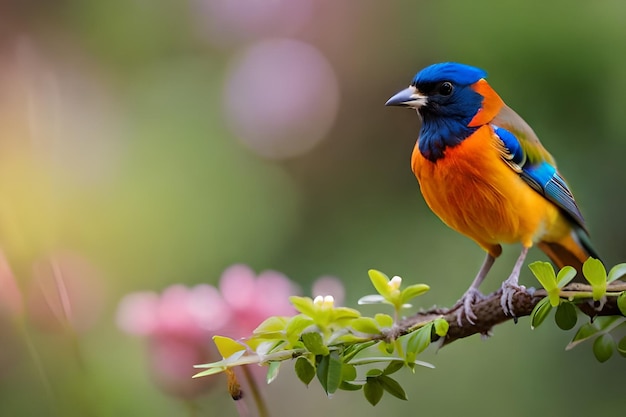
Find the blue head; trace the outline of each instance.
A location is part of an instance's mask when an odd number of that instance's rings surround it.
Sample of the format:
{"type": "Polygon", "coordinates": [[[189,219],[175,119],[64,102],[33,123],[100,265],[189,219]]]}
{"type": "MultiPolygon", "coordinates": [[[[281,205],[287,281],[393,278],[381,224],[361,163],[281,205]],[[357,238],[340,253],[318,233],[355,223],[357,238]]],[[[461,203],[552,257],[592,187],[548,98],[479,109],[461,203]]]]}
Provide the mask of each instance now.
{"type": "Polygon", "coordinates": [[[432,161],[442,158],[447,147],[458,145],[477,128],[469,126],[470,122],[482,106],[483,96],[473,89],[472,85],[481,79],[486,77],[486,72],[478,68],[463,64],[447,62],[432,65],[421,70],[414,78],[408,88],[393,96],[386,104],[415,108],[424,121],[420,130],[419,149],[426,158],[432,161]]]}

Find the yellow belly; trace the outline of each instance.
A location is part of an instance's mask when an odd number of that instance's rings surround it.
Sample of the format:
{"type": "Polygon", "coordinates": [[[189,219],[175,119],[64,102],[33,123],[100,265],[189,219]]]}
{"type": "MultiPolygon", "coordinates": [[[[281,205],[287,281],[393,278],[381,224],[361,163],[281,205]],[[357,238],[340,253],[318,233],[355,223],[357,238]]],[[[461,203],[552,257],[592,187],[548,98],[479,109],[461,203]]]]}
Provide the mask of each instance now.
{"type": "Polygon", "coordinates": [[[450,227],[471,238],[494,256],[499,256],[501,249],[499,243],[514,243],[518,242],[527,247],[540,240],[558,240],[570,232],[570,226],[560,213],[558,208],[533,189],[501,159],[496,140],[489,126],[483,126],[459,145],[447,149],[444,157],[434,162],[424,159],[416,145],[412,159],[412,168],[420,184],[422,193],[429,207],[450,227]]]}

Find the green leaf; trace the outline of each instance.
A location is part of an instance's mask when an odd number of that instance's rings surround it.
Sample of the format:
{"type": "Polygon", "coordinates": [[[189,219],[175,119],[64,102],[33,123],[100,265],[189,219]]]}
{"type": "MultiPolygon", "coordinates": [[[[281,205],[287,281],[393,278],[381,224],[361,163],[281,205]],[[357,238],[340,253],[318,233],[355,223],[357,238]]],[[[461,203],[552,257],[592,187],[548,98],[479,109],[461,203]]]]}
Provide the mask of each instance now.
{"type": "Polygon", "coordinates": [[[566,346],[566,350],[569,350],[573,348],[577,345],[595,336],[600,330],[592,323],[586,323],[580,327],[571,342],[566,346]]]}
{"type": "Polygon", "coordinates": [[[576,269],[571,266],[564,266],[558,273],[556,278],[557,282],[557,287],[562,288],[568,284],[575,277],[577,273],[576,269]]]}
{"type": "Polygon", "coordinates": [[[529,267],[535,276],[539,281],[548,294],[548,298],[552,307],[558,306],[560,301],[559,292],[559,288],[557,284],[556,277],[552,263],[537,261],[530,264],[529,267]]]}
{"type": "Polygon", "coordinates": [[[409,286],[401,291],[400,302],[402,304],[409,302],[412,299],[427,292],[431,288],[425,284],[415,284],[409,286]]]}
{"type": "Polygon", "coordinates": [[[261,345],[269,344],[273,345],[273,349],[275,349],[286,342],[286,337],[284,332],[274,332],[270,333],[262,333],[256,334],[250,337],[246,340],[246,344],[252,351],[257,351],[261,345]]]}
{"type": "Polygon", "coordinates": [[[377,346],[380,351],[384,353],[391,354],[395,351],[395,345],[396,344],[383,341],[379,341],[381,342],[377,346]]]}
{"type": "Polygon", "coordinates": [[[557,287],[556,277],[554,271],[553,265],[547,262],[537,261],[528,265],[532,272],[538,280],[544,289],[549,292],[557,287]]]}
{"type": "Polygon", "coordinates": [[[342,364],[339,355],[335,350],[326,356],[322,356],[317,368],[317,376],[323,388],[327,394],[333,394],[338,388],[341,382],[342,364]]]}
{"type": "Polygon", "coordinates": [[[595,340],[593,346],[593,352],[596,358],[600,362],[604,362],[608,360],[612,356],[615,345],[614,340],[611,335],[607,334],[603,334],[595,340]]]}
{"type": "Polygon", "coordinates": [[[368,317],[361,317],[351,321],[350,326],[355,330],[362,333],[369,334],[380,334],[381,331],[378,325],[377,321],[372,318],[368,317]]]}
{"type": "Polygon", "coordinates": [[[372,368],[374,369],[369,369],[366,374],[367,377],[377,377],[383,374],[383,372],[382,370],[377,368],[372,368]]]}
{"type": "Polygon", "coordinates": [[[318,356],[319,360],[317,364],[316,371],[316,375],[324,391],[328,394],[327,384],[328,380],[329,364],[330,359],[328,354],[327,356],[318,356]]]}
{"type": "Polygon", "coordinates": [[[209,368],[205,370],[193,375],[192,378],[197,378],[212,375],[223,372],[228,368],[225,366],[221,366],[217,367],[209,368]]]}
{"type": "Polygon", "coordinates": [[[301,356],[296,361],[294,366],[295,372],[298,377],[307,387],[315,376],[316,370],[313,364],[306,358],[301,356]]]}
{"type": "Polygon", "coordinates": [[[356,379],[357,375],[356,367],[352,364],[342,363],[342,367],[341,376],[342,381],[352,381],[356,379]]]}
{"type": "Polygon", "coordinates": [[[379,342],[377,341],[374,340],[352,345],[345,349],[343,353],[344,361],[348,362],[361,351],[379,342]]]}
{"type": "Polygon", "coordinates": [[[626,263],[622,263],[616,265],[609,271],[607,279],[607,282],[610,283],[626,275],[626,263]]]}
{"type": "Polygon", "coordinates": [[[337,307],[332,310],[333,320],[337,322],[344,320],[352,320],[360,317],[360,312],[354,309],[346,307],[337,307]]]}
{"type": "Polygon", "coordinates": [[[342,381],[339,386],[339,389],[347,391],[355,391],[359,390],[363,388],[363,384],[354,384],[346,381],[342,381]]]}
{"type": "Polygon", "coordinates": [[[279,316],[274,316],[266,319],[258,326],[253,330],[253,334],[260,334],[281,332],[284,331],[287,324],[288,318],[279,316]]]}
{"type": "Polygon", "coordinates": [[[617,304],[619,309],[622,314],[622,315],[626,316],[626,291],[624,291],[618,296],[617,300],[617,304]]]}
{"type": "Polygon", "coordinates": [[[382,386],[377,377],[368,377],[364,386],[363,387],[364,395],[367,400],[371,405],[375,406],[379,402],[383,395],[384,391],[382,386]]]}
{"type": "Polygon", "coordinates": [[[536,304],[531,313],[531,329],[535,329],[543,322],[550,312],[552,308],[550,301],[551,300],[547,297],[541,300],[536,304]]]}
{"type": "Polygon", "coordinates": [[[620,355],[624,357],[626,357],[626,336],[622,337],[617,346],[617,350],[620,355]]]}
{"type": "Polygon", "coordinates": [[[592,295],[594,300],[597,301],[601,299],[606,293],[607,277],[606,270],[602,262],[597,259],[589,257],[583,264],[582,270],[585,277],[592,287],[592,295]]]}
{"type": "Polygon", "coordinates": [[[555,321],[558,327],[564,330],[570,330],[576,325],[577,321],[577,312],[575,306],[570,302],[564,301],[559,304],[556,310],[555,315],[555,321]]]}
{"type": "Polygon", "coordinates": [[[387,367],[383,370],[382,375],[389,375],[394,373],[403,368],[405,364],[404,363],[403,361],[391,361],[387,367]]]}
{"type": "Polygon", "coordinates": [[[328,393],[331,394],[335,392],[341,382],[341,378],[343,369],[343,364],[340,356],[337,351],[332,351],[329,356],[330,360],[329,361],[328,388],[328,393]]]}
{"type": "Polygon", "coordinates": [[[287,323],[285,327],[285,331],[287,338],[291,339],[293,338],[298,339],[304,330],[310,326],[314,325],[314,321],[307,316],[302,314],[300,314],[292,317],[287,323]]]}
{"type": "Polygon", "coordinates": [[[216,362],[209,363],[203,364],[197,364],[192,366],[195,368],[201,369],[206,368],[211,368],[222,367],[226,368],[234,366],[241,365],[240,360],[244,355],[246,351],[239,351],[234,353],[229,357],[216,362]]]}
{"type": "Polygon", "coordinates": [[[434,330],[436,334],[440,337],[445,337],[449,329],[449,324],[446,320],[442,318],[439,318],[434,321],[434,330]]]}
{"type": "Polygon", "coordinates": [[[607,331],[611,329],[617,325],[615,324],[621,324],[626,320],[622,317],[618,316],[601,316],[595,318],[593,324],[600,330],[607,331]]]}
{"type": "MultiPolygon", "coordinates": [[[[383,356],[377,357],[367,356],[369,357],[358,358],[352,361],[351,363],[357,366],[370,364],[377,363],[389,363],[393,361],[398,361],[404,364],[404,359],[396,357],[383,356]]],[[[382,374],[382,370],[377,370],[375,374],[377,375],[382,374]]]]}
{"type": "Polygon", "coordinates": [[[230,338],[222,336],[217,335],[213,336],[213,340],[220,354],[224,358],[229,358],[234,354],[241,351],[245,351],[245,346],[238,342],[230,338]]]}
{"type": "Polygon", "coordinates": [[[316,355],[321,355],[325,356],[329,354],[329,349],[324,343],[322,337],[319,333],[315,332],[311,332],[302,334],[301,338],[304,345],[308,351],[316,355]]]}
{"type": "Polygon", "coordinates": [[[266,379],[268,385],[269,384],[275,380],[278,375],[281,362],[279,361],[270,361],[268,366],[268,370],[266,375],[266,379]]]}
{"type": "Polygon", "coordinates": [[[390,377],[385,375],[381,375],[378,380],[383,389],[392,395],[402,400],[408,400],[408,399],[404,390],[401,386],[397,381],[390,377]]]}
{"type": "Polygon", "coordinates": [[[342,344],[345,346],[350,346],[354,344],[361,344],[366,342],[370,340],[369,338],[362,336],[358,336],[354,334],[350,333],[343,333],[335,332],[332,336],[333,344],[342,344]]]}
{"type": "Polygon", "coordinates": [[[410,335],[408,339],[406,348],[407,354],[411,353],[416,356],[423,351],[428,347],[431,341],[431,335],[433,323],[429,323],[429,324],[417,330],[410,335]]]}
{"type": "Polygon", "coordinates": [[[316,309],[312,299],[308,297],[292,296],[288,298],[296,310],[305,315],[314,319],[316,315],[316,309]]]}
{"type": "Polygon", "coordinates": [[[390,315],[379,313],[375,315],[375,319],[379,326],[379,328],[389,328],[393,326],[393,319],[390,315]]]}
{"type": "Polygon", "coordinates": [[[262,354],[269,354],[278,350],[284,347],[286,341],[282,340],[268,340],[262,341],[259,339],[255,340],[249,338],[248,343],[257,353],[262,354]],[[252,340],[255,343],[251,343],[252,340]]]}
{"type": "Polygon", "coordinates": [[[391,295],[391,289],[388,284],[389,282],[389,277],[380,271],[373,269],[371,269],[367,272],[374,287],[379,294],[386,298],[391,295]]]}

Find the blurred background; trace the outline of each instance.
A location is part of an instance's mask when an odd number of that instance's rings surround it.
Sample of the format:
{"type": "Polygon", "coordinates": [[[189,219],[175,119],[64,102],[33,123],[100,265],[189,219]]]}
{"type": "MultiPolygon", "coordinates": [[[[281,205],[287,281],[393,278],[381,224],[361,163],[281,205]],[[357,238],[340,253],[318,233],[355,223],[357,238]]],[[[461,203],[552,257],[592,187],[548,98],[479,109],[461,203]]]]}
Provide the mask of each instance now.
{"type": "MultiPolygon", "coordinates": [[[[608,267],[626,260],[625,175],[622,168],[626,145],[623,123],[626,111],[626,4],[619,1],[502,1],[244,0],[33,0],[0,2],[0,244],[5,258],[0,261],[0,416],[238,415],[221,377],[195,383],[191,388],[168,385],[158,367],[185,359],[154,343],[157,325],[149,312],[169,294],[169,312],[181,313],[176,303],[197,289],[200,300],[218,300],[203,318],[204,328],[219,327],[238,301],[216,294],[220,279],[229,274],[253,284],[255,274],[271,269],[256,297],[270,297],[274,288],[312,295],[311,285],[321,276],[337,277],[345,287],[345,305],[354,306],[358,298],[372,292],[366,270],[374,267],[412,283],[427,282],[433,289],[420,299],[423,307],[453,304],[468,286],[484,257],[477,245],[445,227],[426,207],[408,163],[420,125],[415,112],[382,106],[391,95],[408,85],[416,71],[434,62],[452,60],[480,66],[489,72],[489,82],[531,125],[556,158],[585,215],[594,243],[608,267]],[[121,308],[129,293],[151,308],[121,308]]],[[[530,416],[607,414],[623,407],[624,360],[616,358],[598,365],[587,345],[563,352],[572,335],[548,325],[531,332],[527,319],[497,327],[489,340],[473,337],[424,356],[438,367],[401,376],[409,396],[408,403],[387,397],[374,409],[357,393],[341,392],[327,400],[316,383],[305,389],[288,366],[264,392],[274,416],[363,415],[441,414],[530,416]]],[[[508,246],[485,284],[485,291],[495,290],[511,268],[519,249],[508,246]]],[[[189,363],[201,362],[212,353],[194,352],[189,363]]],[[[529,259],[546,259],[534,249],[529,259]]],[[[527,269],[522,281],[534,286],[527,269]]]]}

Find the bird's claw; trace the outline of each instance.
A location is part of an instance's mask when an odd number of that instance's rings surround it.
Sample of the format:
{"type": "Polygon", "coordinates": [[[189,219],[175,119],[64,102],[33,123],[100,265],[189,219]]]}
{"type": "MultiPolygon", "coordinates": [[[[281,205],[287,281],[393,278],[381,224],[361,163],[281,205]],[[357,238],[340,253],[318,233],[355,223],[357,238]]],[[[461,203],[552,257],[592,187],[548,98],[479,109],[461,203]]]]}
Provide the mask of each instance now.
{"type": "Polygon", "coordinates": [[[507,280],[502,284],[501,291],[502,293],[500,301],[501,306],[503,311],[505,315],[513,317],[514,321],[517,322],[517,318],[514,313],[513,297],[519,292],[522,292],[526,290],[525,286],[521,286],[515,282],[510,282],[507,280]]]}
{"type": "Polygon", "coordinates": [[[472,306],[478,302],[484,300],[484,295],[478,290],[474,288],[470,288],[455,305],[452,309],[457,309],[456,316],[458,325],[462,327],[464,317],[468,323],[474,325],[477,318],[476,314],[473,311],[472,306]]]}

